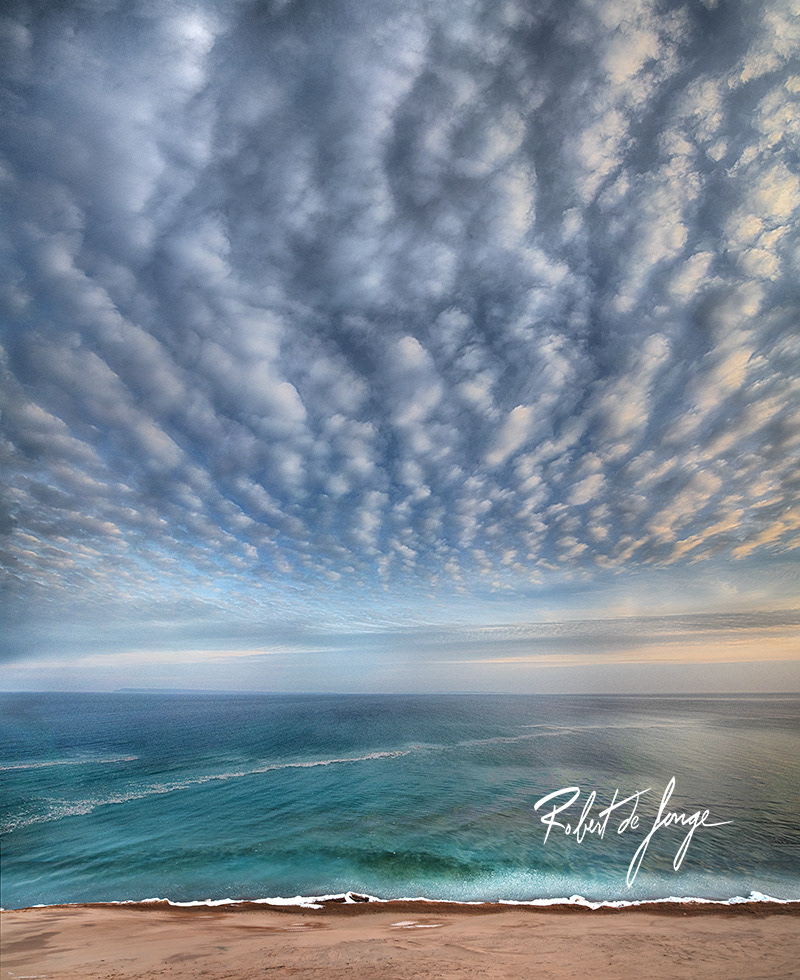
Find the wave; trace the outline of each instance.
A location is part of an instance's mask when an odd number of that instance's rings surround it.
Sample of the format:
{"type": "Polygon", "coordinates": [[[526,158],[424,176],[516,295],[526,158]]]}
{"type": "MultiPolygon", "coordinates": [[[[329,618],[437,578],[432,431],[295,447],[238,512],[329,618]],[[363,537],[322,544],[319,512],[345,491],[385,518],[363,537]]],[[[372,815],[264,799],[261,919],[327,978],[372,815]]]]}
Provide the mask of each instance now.
{"type": "MultiPolygon", "coordinates": [[[[285,769],[303,769],[404,757],[416,752],[437,752],[495,744],[505,744],[564,734],[559,730],[507,736],[498,736],[447,743],[413,743],[401,749],[377,751],[354,757],[342,757],[314,760],[268,763],[239,770],[205,774],[167,782],[158,783],[96,798],[74,801],[61,801],[44,813],[10,818],[0,828],[0,832],[9,833],[32,825],[52,822],[74,816],[84,816],[102,806],[119,805],[149,797],[183,791],[207,783],[247,777],[285,769]]],[[[60,760],[53,762],[30,763],[4,767],[5,769],[30,768],[53,765],[81,764],[93,762],[122,762],[135,761],[138,757],[130,756],[96,760],[60,760]]]]}
{"type": "MultiPolygon", "coordinates": [[[[407,743],[402,748],[372,752],[357,756],[298,761],[263,763],[239,770],[215,772],[145,785],[82,800],[56,800],[45,813],[23,814],[8,817],[0,826],[0,832],[9,833],[37,824],[48,823],[74,816],[84,816],[103,806],[120,805],[149,797],[184,791],[204,784],[248,777],[286,769],[304,769],[405,757],[413,753],[446,752],[495,744],[509,744],[544,738],[552,738],[587,729],[673,727],[669,724],[648,723],[640,725],[612,725],[562,726],[543,724],[520,725],[519,728],[536,730],[513,735],[499,735],[446,743],[407,743]]],[[[139,756],[117,756],[97,759],[72,759],[34,762],[0,766],[0,771],[42,768],[54,766],[123,763],[137,761],[139,756]]]]}
{"type": "Polygon", "coordinates": [[[675,896],[634,900],[608,900],[592,901],[580,895],[562,897],[520,900],[505,899],[468,901],[414,896],[387,898],[349,891],[342,893],[328,894],[317,896],[276,896],[254,899],[230,898],[177,901],[161,897],[100,902],[81,902],[33,905],[29,908],[49,908],[94,906],[159,905],[180,908],[264,905],[270,906],[321,909],[328,903],[345,904],[374,903],[388,905],[403,903],[424,903],[433,905],[472,906],[491,905],[533,907],[570,906],[596,910],[606,908],[620,909],[654,905],[685,905],[732,906],[750,904],[800,905],[800,899],[780,899],[754,890],[747,896],[736,896],[726,899],[712,899],[694,896],[675,896]]]}
{"type": "MultiPolygon", "coordinates": [[[[278,763],[270,764],[240,772],[215,774],[197,778],[197,782],[243,776],[284,768],[306,768],[384,758],[401,757],[417,751],[446,751],[461,748],[468,748],[489,744],[506,744],[543,737],[552,737],[589,729],[618,728],[635,728],[674,727],[667,724],[623,725],[559,726],[546,724],[525,724],[517,727],[525,729],[542,729],[542,731],[516,735],[502,735],[444,743],[415,743],[403,749],[376,752],[357,757],[278,763]]],[[[0,765],[0,772],[37,769],[63,766],[115,764],[138,761],[141,757],[134,755],[92,758],[47,760],[0,765]]],[[[185,786],[194,785],[194,781],[186,781],[185,786]]]]}
{"type": "MultiPolygon", "coordinates": [[[[578,732],[600,730],[600,731],[668,729],[675,730],[677,725],[673,722],[665,722],[606,723],[598,724],[561,726],[541,723],[531,724],[522,724],[517,727],[525,729],[539,728],[548,730],[548,733],[557,734],[569,734],[578,732]]],[[[682,719],[681,726],[686,726],[686,721],[682,719]]]]}
{"type": "MultiPolygon", "coordinates": [[[[270,763],[241,770],[207,774],[108,795],[102,798],[74,801],[64,801],[43,814],[12,818],[0,827],[0,832],[7,833],[32,825],[60,820],[70,816],[86,815],[101,806],[118,805],[156,795],[162,795],[181,791],[210,782],[239,778],[285,769],[300,769],[403,757],[415,752],[440,752],[496,744],[509,744],[541,738],[548,738],[570,733],[573,728],[545,725],[523,725],[522,728],[540,728],[544,730],[515,735],[502,735],[445,743],[415,743],[401,749],[374,752],[359,756],[302,761],[270,763]]],[[[98,759],[73,759],[31,762],[0,766],[0,772],[75,765],[108,764],[138,761],[139,756],[118,756],[98,759]]]]}
{"type": "Polygon", "coordinates": [[[64,801],[51,808],[47,813],[12,818],[0,828],[4,834],[36,824],[53,822],[72,816],[81,816],[92,812],[98,807],[123,804],[152,796],[163,795],[185,790],[208,783],[246,777],[284,769],[304,769],[401,757],[410,754],[412,749],[378,751],[355,757],[347,757],[266,764],[246,769],[201,775],[171,782],[157,783],[123,792],[110,794],[103,797],[76,801],[64,801]]]}
{"type": "MultiPolygon", "coordinates": [[[[370,752],[356,757],[340,757],[312,760],[267,763],[240,770],[210,773],[168,782],[161,782],[123,792],[113,793],[101,797],[74,801],[61,801],[44,813],[9,818],[0,828],[0,832],[9,833],[32,825],[52,822],[74,816],[84,816],[102,806],[120,805],[149,797],[183,791],[208,783],[252,776],[285,769],[303,769],[404,757],[416,752],[434,752],[502,743],[510,743],[561,734],[560,731],[521,734],[512,736],[492,736],[487,738],[461,741],[447,744],[415,743],[400,749],[370,752]]],[[[134,761],[139,757],[132,756],[95,760],[60,760],[53,762],[30,763],[5,767],[6,769],[99,762],[123,762],[134,761]]]]}
{"type": "Polygon", "coordinates": [[[84,765],[102,765],[138,761],[139,756],[118,756],[105,758],[89,758],[39,761],[9,765],[0,765],[0,771],[4,772],[20,770],[28,770],[61,766],[84,765]]]}
{"type": "MultiPolygon", "coordinates": [[[[398,749],[372,752],[357,756],[300,761],[265,763],[239,770],[211,773],[147,785],[94,798],[72,801],[60,800],[45,813],[8,817],[0,827],[0,832],[9,833],[37,824],[48,823],[74,816],[84,816],[103,806],[120,805],[149,797],[184,791],[204,784],[247,777],[285,769],[303,769],[404,757],[417,752],[446,752],[495,744],[510,744],[571,734],[576,729],[572,727],[547,725],[524,725],[518,727],[541,729],[514,735],[499,735],[446,743],[412,743],[398,749]]],[[[128,762],[138,760],[136,756],[121,756],[102,759],[57,760],[52,762],[23,763],[0,768],[4,770],[78,764],[128,762]]],[[[609,726],[584,726],[588,728],[601,728],[609,726]]]]}

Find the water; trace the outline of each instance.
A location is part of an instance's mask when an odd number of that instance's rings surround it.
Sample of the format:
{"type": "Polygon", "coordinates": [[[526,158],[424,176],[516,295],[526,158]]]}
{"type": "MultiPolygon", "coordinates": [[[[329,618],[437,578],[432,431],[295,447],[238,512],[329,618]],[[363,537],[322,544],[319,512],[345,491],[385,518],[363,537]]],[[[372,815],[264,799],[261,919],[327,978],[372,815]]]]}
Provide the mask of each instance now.
{"type": "Polygon", "coordinates": [[[383,898],[420,896],[461,901],[527,900],[581,895],[593,901],[694,896],[726,900],[755,893],[800,900],[800,698],[789,696],[682,698],[457,695],[437,696],[120,694],[3,694],[0,762],[3,906],[141,900],[157,896],[179,902],[362,893],[383,898]],[[580,800],[557,819],[576,824],[587,795],[596,790],[595,816],[619,788],[620,798],[650,787],[638,804],[639,827],[615,832],[632,807],[613,813],[603,838],[589,833],[580,841],[555,826],[547,843],[536,800],[568,785],[582,787],[580,800]],[[632,887],[625,883],[632,857],[653,825],[665,787],[672,776],[677,785],[666,811],[711,811],[706,822],[733,821],[695,831],[679,871],[672,864],[689,827],[662,827],[654,834],[632,887]]]}

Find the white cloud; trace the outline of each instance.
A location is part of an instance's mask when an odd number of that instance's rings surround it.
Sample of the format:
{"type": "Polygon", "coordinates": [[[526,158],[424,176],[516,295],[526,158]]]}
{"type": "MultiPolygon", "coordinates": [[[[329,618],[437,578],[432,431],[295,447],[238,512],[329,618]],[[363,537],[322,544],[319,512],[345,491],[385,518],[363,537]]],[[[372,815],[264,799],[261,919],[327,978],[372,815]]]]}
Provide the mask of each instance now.
{"type": "Polygon", "coordinates": [[[798,178],[794,164],[799,81],[786,67],[797,18],[778,1],[742,18],[726,13],[730,47],[708,34],[696,10],[628,0],[567,8],[490,3],[451,8],[394,0],[379,12],[338,8],[323,31],[286,4],[267,30],[238,9],[134,6],[125,31],[117,9],[54,7],[30,22],[0,21],[0,70],[13,89],[0,159],[5,200],[0,249],[8,274],[0,295],[4,319],[2,455],[10,512],[0,511],[15,569],[6,580],[20,597],[71,591],[90,604],[111,593],[123,604],[198,589],[229,616],[243,605],[255,619],[269,602],[302,615],[377,594],[377,575],[397,604],[431,593],[446,605],[455,589],[504,592],[519,602],[563,576],[593,576],[599,567],[720,559],[771,560],[796,546],[785,516],[792,501],[791,448],[796,445],[796,303],[798,178]]]}
{"type": "Polygon", "coordinates": [[[517,405],[508,415],[500,428],[493,448],[487,456],[486,463],[491,467],[495,467],[506,461],[509,457],[523,446],[533,433],[537,423],[536,407],[529,405],[517,405]]]}

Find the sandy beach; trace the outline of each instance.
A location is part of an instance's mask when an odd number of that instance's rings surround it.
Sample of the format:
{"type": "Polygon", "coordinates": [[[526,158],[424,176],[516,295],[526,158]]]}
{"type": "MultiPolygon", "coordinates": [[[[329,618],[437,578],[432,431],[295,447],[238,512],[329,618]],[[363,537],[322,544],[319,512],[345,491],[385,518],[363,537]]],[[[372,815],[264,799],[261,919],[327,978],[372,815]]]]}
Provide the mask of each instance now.
{"type": "Polygon", "coordinates": [[[166,906],[73,906],[7,911],[2,914],[2,977],[17,980],[34,977],[63,980],[119,980],[156,977],[243,980],[273,976],[397,978],[554,978],[704,978],[721,980],[800,977],[800,907],[751,905],[723,908],[672,906],[593,911],[573,908],[535,909],[521,907],[432,905],[424,903],[329,905],[320,910],[255,906],[179,909],[166,906]]]}

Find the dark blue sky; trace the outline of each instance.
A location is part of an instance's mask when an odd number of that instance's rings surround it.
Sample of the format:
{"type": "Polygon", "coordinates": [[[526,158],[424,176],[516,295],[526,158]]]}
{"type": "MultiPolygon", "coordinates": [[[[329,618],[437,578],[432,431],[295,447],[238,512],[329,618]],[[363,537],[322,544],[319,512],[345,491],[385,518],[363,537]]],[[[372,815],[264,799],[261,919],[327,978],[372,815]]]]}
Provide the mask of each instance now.
{"type": "Polygon", "coordinates": [[[269,0],[224,3],[85,0],[4,4],[0,26],[3,132],[0,154],[2,294],[2,541],[5,687],[210,686],[329,690],[482,689],[681,690],[799,687],[798,583],[800,175],[800,13],[787,2],[606,2],[269,0]]]}

